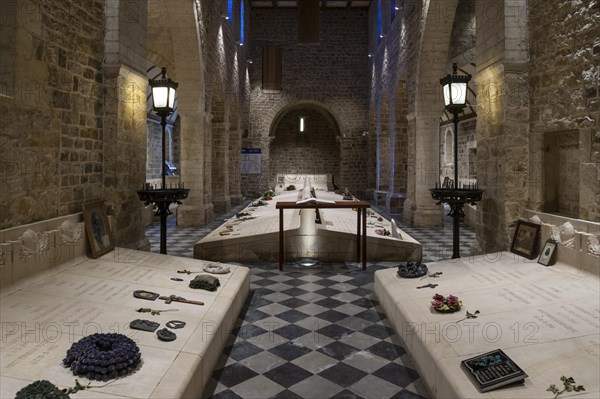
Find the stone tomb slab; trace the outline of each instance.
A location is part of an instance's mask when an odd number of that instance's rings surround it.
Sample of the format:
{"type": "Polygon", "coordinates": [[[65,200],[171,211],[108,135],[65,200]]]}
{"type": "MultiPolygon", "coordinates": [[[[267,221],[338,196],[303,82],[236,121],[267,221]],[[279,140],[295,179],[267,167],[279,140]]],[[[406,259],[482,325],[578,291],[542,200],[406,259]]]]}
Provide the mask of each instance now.
{"type": "MultiPolygon", "coordinates": [[[[279,212],[276,208],[277,201],[297,201],[299,194],[299,190],[282,192],[269,201],[265,201],[267,205],[256,207],[249,206],[241,212],[247,212],[256,219],[241,221],[236,216],[226,221],[221,226],[194,245],[194,257],[198,259],[206,259],[225,262],[262,261],[274,261],[278,259],[279,252],[279,212]]],[[[298,210],[284,210],[284,225],[286,253],[286,259],[313,257],[323,261],[355,261],[357,220],[356,212],[349,209],[319,209],[322,224],[306,226],[298,210]],[[316,232],[308,234],[308,230],[316,232]]],[[[367,249],[368,261],[384,261],[421,260],[423,246],[405,232],[401,231],[402,239],[377,234],[375,230],[384,228],[391,231],[391,222],[383,218],[370,209],[371,216],[367,219],[367,249]]],[[[341,201],[344,197],[331,191],[316,190],[317,198],[333,201],[341,201]]]]}
{"type": "MultiPolygon", "coordinates": [[[[0,397],[13,397],[17,390],[36,379],[46,379],[61,387],[73,386],[76,378],[86,385],[87,379],[74,376],[70,370],[62,367],[61,363],[69,347],[84,336],[98,332],[120,332],[136,341],[142,354],[142,366],[133,374],[116,380],[107,386],[78,393],[78,397],[130,397],[134,398],[199,397],[226,342],[223,338],[233,327],[233,323],[249,291],[249,270],[244,267],[231,265],[231,273],[219,276],[222,286],[215,292],[190,289],[186,284],[194,275],[179,274],[185,281],[178,284],[170,279],[181,268],[202,270],[202,261],[124,250],[120,254],[128,253],[127,262],[119,254],[111,253],[97,260],[83,260],[61,272],[49,275],[42,279],[32,278],[30,283],[4,290],[0,304],[1,339],[0,344],[0,374],[3,382],[0,388],[0,397]],[[162,329],[170,319],[186,321],[184,329],[173,330],[179,338],[171,342],[161,341],[152,333],[129,329],[129,322],[138,318],[159,322],[162,329]],[[205,302],[204,306],[173,302],[167,305],[161,300],[151,301],[134,298],[132,294],[138,288],[166,295],[176,295],[205,302]],[[135,312],[141,307],[159,310],[179,309],[157,315],[135,312]],[[153,266],[143,265],[146,261],[153,266]]],[[[101,386],[102,382],[92,382],[93,386],[101,386]]]]}
{"type": "Polygon", "coordinates": [[[404,279],[397,276],[395,268],[375,272],[375,292],[389,318],[416,364],[426,385],[434,397],[442,398],[465,397],[544,397],[546,388],[553,383],[559,385],[561,375],[569,375],[598,397],[600,368],[598,360],[600,328],[600,284],[596,274],[582,273],[578,270],[561,264],[549,268],[526,260],[511,253],[504,252],[496,255],[492,263],[489,255],[429,264],[430,273],[441,270],[444,274],[438,278],[404,279]],[[502,388],[483,394],[479,393],[460,366],[460,360],[501,347],[530,377],[518,388],[502,388]],[[431,298],[435,293],[458,296],[464,305],[460,312],[449,314],[434,312],[430,304],[431,298]],[[464,320],[465,312],[481,311],[477,318],[464,320]],[[436,288],[415,289],[429,282],[439,284],[436,288]],[[579,346],[585,349],[568,350],[579,346]]]}

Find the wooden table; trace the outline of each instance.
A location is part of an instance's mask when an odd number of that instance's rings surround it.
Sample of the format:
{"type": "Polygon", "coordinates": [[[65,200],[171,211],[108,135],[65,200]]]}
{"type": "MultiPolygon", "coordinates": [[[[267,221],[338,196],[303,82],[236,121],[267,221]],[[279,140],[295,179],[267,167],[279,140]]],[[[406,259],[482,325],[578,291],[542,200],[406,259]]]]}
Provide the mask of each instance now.
{"type": "Polygon", "coordinates": [[[284,233],[284,209],[357,209],[357,262],[360,262],[362,253],[362,268],[366,271],[366,261],[367,257],[366,250],[366,219],[367,213],[366,209],[370,208],[370,204],[365,201],[335,201],[335,203],[318,203],[314,202],[308,203],[298,204],[294,201],[280,201],[276,203],[276,209],[279,209],[279,270],[282,271],[285,256],[284,233]],[[361,220],[362,222],[362,235],[361,232],[361,220]],[[361,250],[362,243],[362,252],[361,250]]]}

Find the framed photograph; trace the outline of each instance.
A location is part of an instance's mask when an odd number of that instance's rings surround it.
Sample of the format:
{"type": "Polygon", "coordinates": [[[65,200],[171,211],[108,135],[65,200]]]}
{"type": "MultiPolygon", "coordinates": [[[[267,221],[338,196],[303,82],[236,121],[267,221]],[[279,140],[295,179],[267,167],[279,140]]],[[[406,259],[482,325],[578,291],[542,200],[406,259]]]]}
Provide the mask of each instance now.
{"type": "Polygon", "coordinates": [[[519,220],[516,227],[513,237],[510,250],[512,252],[528,259],[534,259],[537,255],[537,247],[540,225],[525,221],[519,220]]]}
{"type": "Polygon", "coordinates": [[[113,250],[114,248],[114,240],[110,228],[104,205],[104,201],[95,201],[83,205],[83,215],[86,231],[90,245],[93,258],[97,258],[113,250]]]}
{"type": "Polygon", "coordinates": [[[539,263],[545,266],[548,266],[553,264],[555,260],[555,253],[557,245],[556,241],[552,240],[553,239],[548,239],[545,244],[538,259],[538,263],[539,263]]]}

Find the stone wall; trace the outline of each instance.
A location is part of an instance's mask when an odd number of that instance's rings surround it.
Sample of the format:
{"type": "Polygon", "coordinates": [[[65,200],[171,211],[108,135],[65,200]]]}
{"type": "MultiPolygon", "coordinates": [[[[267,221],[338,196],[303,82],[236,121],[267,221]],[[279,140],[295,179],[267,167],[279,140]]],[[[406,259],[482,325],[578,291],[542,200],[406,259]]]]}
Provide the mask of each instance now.
{"type": "Polygon", "coordinates": [[[13,90],[3,90],[0,99],[0,116],[2,127],[0,136],[2,183],[0,194],[0,229],[59,216],[80,211],[83,202],[102,198],[102,179],[104,155],[104,112],[102,62],[103,58],[104,19],[103,1],[82,2],[71,0],[52,1],[15,1],[2,2],[2,20],[9,24],[18,45],[12,48],[14,53],[7,55],[13,60],[12,83],[8,77],[3,83],[12,84],[13,90]]]}
{"type": "Polygon", "coordinates": [[[0,229],[81,211],[82,203],[103,199],[114,222],[113,231],[117,246],[145,247],[143,226],[139,223],[143,207],[135,192],[145,180],[146,148],[145,106],[146,88],[145,74],[146,6],[145,1],[135,0],[125,2],[114,0],[81,2],[66,0],[51,2],[33,0],[13,3],[14,14],[5,18],[12,26],[18,46],[14,46],[14,95],[2,96],[0,100],[2,119],[2,170],[7,189],[3,189],[0,200],[0,229]]]}
{"type": "Polygon", "coordinates": [[[297,45],[298,12],[296,8],[290,9],[252,9],[249,40],[252,44],[249,53],[253,63],[249,69],[250,90],[249,137],[244,139],[243,146],[262,148],[263,175],[242,175],[242,191],[246,193],[263,191],[268,187],[271,174],[267,139],[272,130],[273,123],[285,109],[303,103],[311,103],[323,108],[333,116],[340,130],[341,167],[335,181],[339,185],[348,187],[351,191],[364,190],[364,155],[359,153],[365,149],[353,146],[357,138],[367,129],[368,87],[367,11],[360,9],[320,10],[321,41],[319,45],[297,45]],[[262,46],[275,44],[282,46],[283,64],[282,91],[278,93],[266,93],[262,91],[262,46]]]}
{"type": "MultiPolygon", "coordinates": [[[[214,211],[222,212],[231,208],[231,197],[236,203],[240,198],[239,177],[232,175],[239,174],[239,166],[229,164],[238,161],[239,157],[229,157],[232,152],[239,154],[241,150],[241,143],[236,138],[244,124],[240,119],[244,114],[236,112],[238,102],[243,98],[247,55],[250,45],[240,46],[237,43],[240,37],[240,22],[239,7],[240,1],[234,1],[234,15],[232,21],[226,21],[222,17],[226,1],[200,2],[198,6],[200,21],[201,52],[207,76],[205,87],[205,108],[210,116],[210,132],[207,137],[204,167],[206,179],[204,201],[207,207],[206,220],[210,220],[214,211]],[[230,148],[230,135],[235,139],[231,142],[237,148],[230,148]]],[[[246,26],[248,26],[248,17],[249,7],[246,2],[246,26]]]]}
{"type": "MultiPolygon", "coordinates": [[[[460,184],[474,183],[474,181],[477,177],[476,160],[476,151],[477,151],[475,139],[476,133],[476,117],[471,119],[460,121],[458,125],[459,134],[458,135],[458,150],[459,180],[460,184]]],[[[442,182],[446,176],[453,180],[454,173],[453,142],[454,138],[453,131],[454,127],[452,122],[448,122],[440,125],[440,177],[439,182],[442,182]]]]}
{"type": "Polygon", "coordinates": [[[531,174],[529,183],[531,195],[529,207],[536,210],[560,213],[593,221],[600,221],[600,82],[600,2],[596,0],[577,2],[560,0],[552,8],[545,7],[543,1],[533,0],[529,2],[530,55],[529,88],[531,97],[531,174]],[[553,137],[558,137],[558,155],[553,151],[549,151],[553,137]],[[552,158],[557,156],[560,166],[552,173],[548,173],[552,167],[552,158]],[[553,196],[553,191],[558,193],[558,205],[553,196]]]}
{"type": "MultiPolygon", "coordinates": [[[[147,121],[148,139],[147,152],[146,175],[146,180],[155,179],[160,179],[162,171],[161,161],[162,157],[162,127],[159,121],[149,117],[147,121]]],[[[177,168],[174,175],[179,175],[180,171],[180,139],[179,134],[180,126],[177,119],[175,124],[167,123],[165,130],[166,151],[165,156],[166,161],[171,162],[177,168]]]]}
{"type": "Polygon", "coordinates": [[[337,126],[332,126],[329,120],[319,112],[309,108],[301,108],[288,111],[278,123],[274,132],[274,138],[270,145],[271,175],[270,181],[275,183],[277,174],[330,174],[335,177],[339,177],[339,170],[340,156],[338,131],[337,126]],[[305,118],[305,128],[303,133],[299,131],[299,117],[305,118]]]}
{"type": "MultiPolygon", "coordinates": [[[[415,85],[413,70],[415,64],[410,64],[409,57],[416,57],[416,47],[413,41],[420,33],[421,25],[418,21],[421,7],[420,2],[412,2],[401,5],[393,21],[391,20],[390,9],[386,2],[382,2],[382,26],[383,38],[377,38],[377,2],[373,2],[369,12],[370,86],[370,116],[369,135],[365,137],[369,143],[369,162],[367,170],[366,189],[368,196],[375,189],[389,192],[406,194],[409,163],[409,157],[414,156],[414,152],[409,146],[407,116],[415,101],[409,99],[407,76],[411,78],[410,84],[415,85]]],[[[410,89],[414,92],[414,86],[410,89]]]]}

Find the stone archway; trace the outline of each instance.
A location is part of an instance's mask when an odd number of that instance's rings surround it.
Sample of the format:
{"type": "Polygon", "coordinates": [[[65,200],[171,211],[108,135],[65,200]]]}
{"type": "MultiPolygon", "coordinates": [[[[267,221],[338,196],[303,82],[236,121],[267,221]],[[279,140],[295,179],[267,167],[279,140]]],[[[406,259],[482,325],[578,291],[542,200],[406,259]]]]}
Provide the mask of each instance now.
{"type": "Polygon", "coordinates": [[[439,118],[443,110],[443,101],[439,94],[439,79],[447,73],[447,64],[451,34],[458,0],[430,0],[427,8],[423,10],[423,18],[424,22],[419,52],[419,59],[416,73],[414,103],[414,112],[410,117],[408,126],[409,140],[415,155],[412,159],[414,169],[414,173],[409,174],[407,185],[407,199],[405,203],[404,221],[411,225],[426,226],[441,225],[443,220],[442,210],[431,197],[429,188],[433,187],[439,172],[439,118]]]}
{"type": "Polygon", "coordinates": [[[189,197],[177,209],[177,224],[184,226],[196,226],[206,224],[206,214],[204,196],[205,189],[203,179],[204,173],[204,155],[203,146],[206,127],[206,115],[204,111],[204,76],[205,64],[201,54],[201,36],[198,24],[200,12],[197,2],[189,0],[148,0],[148,15],[157,15],[157,19],[165,23],[149,24],[147,61],[165,63],[157,66],[173,67],[167,72],[179,85],[177,93],[178,111],[181,120],[180,131],[180,163],[180,179],[190,191],[189,197]]]}
{"type": "Polygon", "coordinates": [[[275,184],[277,174],[324,174],[331,175],[335,178],[340,176],[340,146],[339,141],[340,131],[338,123],[328,110],[316,103],[302,102],[284,108],[273,120],[269,134],[270,138],[269,150],[270,160],[270,171],[269,180],[271,188],[275,184]],[[300,118],[303,118],[303,131],[300,131],[300,118]]]}

